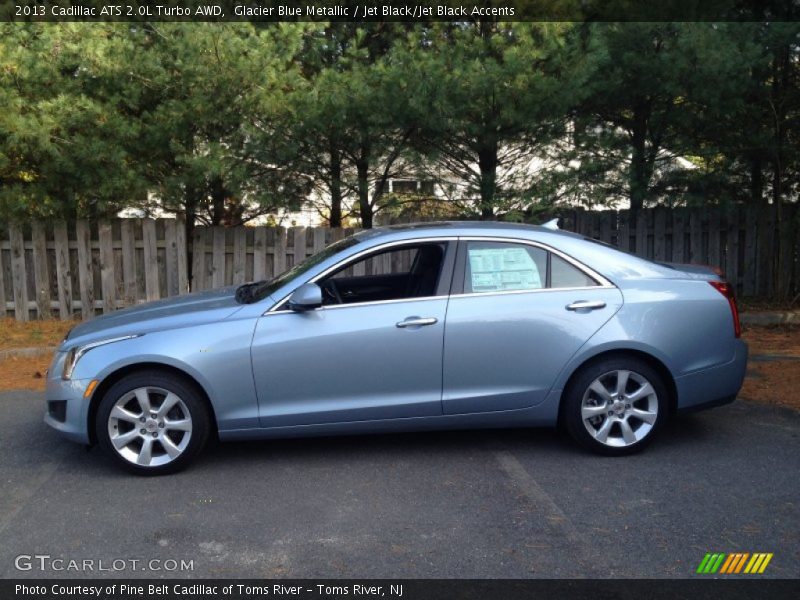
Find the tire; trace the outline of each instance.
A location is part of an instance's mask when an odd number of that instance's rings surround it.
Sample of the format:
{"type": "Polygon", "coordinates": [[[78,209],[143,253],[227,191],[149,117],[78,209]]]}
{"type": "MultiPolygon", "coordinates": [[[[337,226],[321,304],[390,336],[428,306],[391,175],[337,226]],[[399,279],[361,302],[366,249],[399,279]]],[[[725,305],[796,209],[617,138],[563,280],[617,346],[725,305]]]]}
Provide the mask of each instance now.
{"type": "Polygon", "coordinates": [[[186,467],[203,449],[209,437],[212,421],[207,404],[194,384],[184,378],[159,370],[146,370],[127,375],[111,386],[100,402],[96,416],[95,429],[100,446],[123,468],[138,475],[162,475],[176,472],[186,467]]]}
{"type": "Polygon", "coordinates": [[[661,374],[644,361],[634,357],[618,356],[601,359],[584,366],[572,379],[565,390],[561,408],[562,422],[573,439],[585,448],[600,455],[613,456],[629,455],[642,450],[653,440],[667,416],[669,392],[661,374]],[[620,383],[625,387],[620,390],[620,383]]]}

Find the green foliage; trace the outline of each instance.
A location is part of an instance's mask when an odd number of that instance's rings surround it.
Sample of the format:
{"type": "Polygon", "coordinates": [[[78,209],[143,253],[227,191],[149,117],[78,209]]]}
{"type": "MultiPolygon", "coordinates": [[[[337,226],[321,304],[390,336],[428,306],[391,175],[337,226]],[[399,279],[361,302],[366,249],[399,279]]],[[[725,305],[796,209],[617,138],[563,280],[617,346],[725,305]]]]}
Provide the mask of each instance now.
{"type": "Polygon", "coordinates": [[[562,134],[571,108],[580,99],[585,73],[579,56],[569,42],[572,26],[559,24],[473,22],[469,23],[440,24],[419,30],[409,39],[404,52],[408,84],[406,93],[410,95],[416,119],[422,126],[418,141],[421,152],[436,160],[437,172],[430,174],[457,182],[454,191],[460,201],[467,200],[483,218],[523,207],[542,194],[546,172],[533,176],[528,164],[542,156],[546,147],[562,134]]]}
{"type": "Polygon", "coordinates": [[[304,188],[282,174],[275,152],[268,157],[254,155],[249,142],[254,133],[270,126],[286,109],[286,93],[300,77],[293,60],[300,44],[302,29],[279,25],[256,30],[251,24],[180,24],[162,23],[133,28],[126,33],[119,60],[129,70],[122,89],[131,102],[131,116],[143,125],[136,149],[142,164],[147,164],[148,177],[156,206],[215,224],[236,224],[279,207],[299,204],[304,188]]]}
{"type": "Polygon", "coordinates": [[[146,189],[135,160],[126,150],[125,141],[136,137],[138,127],[116,109],[96,97],[97,81],[109,67],[109,58],[105,51],[111,32],[104,26],[89,29],[73,24],[57,27],[41,24],[5,24],[0,25],[0,138],[0,210],[7,215],[65,216],[84,215],[93,216],[118,210],[146,189]]]}
{"type": "Polygon", "coordinates": [[[592,74],[588,97],[575,111],[573,142],[561,162],[574,165],[565,180],[571,202],[600,203],[610,198],[629,199],[633,208],[649,204],[698,203],[761,200],[764,192],[763,171],[782,162],[783,176],[788,174],[787,151],[797,124],[798,99],[797,76],[800,29],[793,23],[700,23],[603,23],[586,26],[583,43],[592,74]]]}
{"type": "Polygon", "coordinates": [[[0,216],[73,218],[109,215],[128,207],[186,215],[188,223],[238,224],[257,216],[312,203],[334,226],[356,217],[367,227],[382,212],[401,218],[460,215],[527,220],[559,203],[597,205],[629,200],[632,206],[685,203],[757,202],[796,199],[800,183],[798,128],[800,121],[800,31],[796,23],[758,22],[758,14],[748,23],[507,23],[480,21],[426,24],[378,23],[185,24],[181,23],[0,23],[0,216]],[[396,177],[436,181],[447,199],[390,193],[389,182],[396,177]]]}

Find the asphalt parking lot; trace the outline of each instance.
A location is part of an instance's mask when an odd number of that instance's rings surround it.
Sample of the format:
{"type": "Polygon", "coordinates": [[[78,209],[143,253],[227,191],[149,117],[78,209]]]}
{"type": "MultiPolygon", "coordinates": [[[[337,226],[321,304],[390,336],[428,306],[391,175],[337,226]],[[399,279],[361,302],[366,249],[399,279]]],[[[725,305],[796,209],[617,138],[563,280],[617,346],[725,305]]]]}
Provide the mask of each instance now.
{"type": "Polygon", "coordinates": [[[169,477],[141,478],[122,473],[100,453],[63,441],[42,423],[43,395],[35,392],[0,393],[0,577],[320,577],[522,578],[533,577],[690,577],[706,552],[774,552],[774,557],[763,577],[800,577],[800,412],[744,402],[673,420],[648,452],[626,459],[600,458],[581,452],[564,437],[550,430],[481,431],[224,444],[211,447],[189,471],[169,477]],[[21,554],[76,560],[117,560],[193,560],[191,572],[141,571],[142,567],[96,572],[41,570],[17,571],[14,560],[21,554]]]}

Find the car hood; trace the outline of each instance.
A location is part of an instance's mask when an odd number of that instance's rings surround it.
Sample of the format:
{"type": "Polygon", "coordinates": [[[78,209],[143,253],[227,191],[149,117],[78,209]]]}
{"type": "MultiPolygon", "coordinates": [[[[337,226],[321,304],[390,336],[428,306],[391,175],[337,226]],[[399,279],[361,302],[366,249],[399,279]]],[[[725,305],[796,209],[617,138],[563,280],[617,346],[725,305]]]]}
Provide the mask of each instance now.
{"type": "Polygon", "coordinates": [[[235,300],[236,285],[216,290],[201,292],[150,302],[121,310],[97,317],[76,325],[69,333],[62,344],[62,351],[72,346],[111,337],[135,334],[144,334],[149,331],[170,329],[218,321],[229,317],[244,306],[235,300]]]}

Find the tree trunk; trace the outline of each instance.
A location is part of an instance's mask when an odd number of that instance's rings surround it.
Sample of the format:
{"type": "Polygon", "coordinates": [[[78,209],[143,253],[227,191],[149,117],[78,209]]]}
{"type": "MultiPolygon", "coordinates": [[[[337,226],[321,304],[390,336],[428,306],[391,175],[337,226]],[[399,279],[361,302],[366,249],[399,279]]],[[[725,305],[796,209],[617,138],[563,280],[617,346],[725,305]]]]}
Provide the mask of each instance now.
{"type": "Polygon", "coordinates": [[[330,188],[331,200],[329,220],[329,226],[332,228],[338,228],[342,227],[342,188],[341,171],[342,165],[341,154],[336,146],[332,141],[329,152],[330,160],[329,166],[330,172],[330,188]]]}
{"type": "Polygon", "coordinates": [[[751,167],[750,190],[751,202],[755,205],[760,205],[763,198],[763,177],[762,162],[760,158],[756,157],[751,160],[751,167]]]}
{"type": "Polygon", "coordinates": [[[358,193],[359,211],[360,213],[362,228],[369,229],[373,227],[373,210],[370,204],[369,199],[368,162],[361,158],[357,163],[358,193]]]}
{"type": "Polygon", "coordinates": [[[193,246],[193,233],[195,226],[197,213],[198,197],[195,187],[191,184],[187,184],[185,192],[185,237],[187,245],[193,250],[187,253],[187,272],[188,280],[192,282],[192,271],[194,247],[193,246]]]}
{"type": "Polygon", "coordinates": [[[360,216],[363,228],[370,229],[373,227],[373,208],[369,201],[369,167],[370,147],[368,141],[362,140],[359,154],[356,162],[358,190],[358,199],[360,216]]]}
{"type": "Polygon", "coordinates": [[[783,254],[782,218],[782,199],[784,191],[783,180],[785,176],[784,161],[784,150],[786,138],[786,119],[785,98],[786,90],[791,87],[789,76],[791,68],[791,51],[789,46],[781,45],[776,48],[773,63],[773,73],[771,95],[771,100],[775,109],[774,120],[774,147],[772,197],[774,208],[775,221],[773,225],[774,229],[770,241],[774,238],[778,243],[774,245],[774,255],[771,272],[773,284],[772,294],[780,299],[785,296],[786,288],[782,279],[783,272],[782,258],[783,254]]]}
{"type": "Polygon", "coordinates": [[[211,180],[210,187],[212,202],[212,216],[211,221],[213,225],[217,226],[222,224],[225,216],[225,197],[226,193],[221,176],[216,176],[211,180]]]}
{"type": "Polygon", "coordinates": [[[772,273],[772,247],[771,214],[772,210],[767,197],[764,197],[758,211],[757,220],[757,244],[758,250],[756,266],[756,294],[762,297],[766,296],[769,290],[772,273]]]}
{"type": "Polygon", "coordinates": [[[481,220],[495,220],[495,212],[494,214],[497,181],[498,151],[496,140],[492,138],[479,148],[478,153],[478,163],[480,171],[480,203],[479,207],[481,216],[481,220]]]}
{"type": "Polygon", "coordinates": [[[649,186],[646,140],[647,130],[647,113],[645,108],[640,105],[635,108],[631,132],[632,148],[631,164],[629,176],[630,200],[630,218],[635,221],[638,210],[642,208],[646,199],[649,186]]]}
{"type": "Polygon", "coordinates": [[[784,236],[782,234],[783,229],[782,198],[782,180],[781,165],[779,161],[775,166],[774,174],[773,193],[774,215],[774,238],[776,242],[773,263],[773,286],[772,293],[774,296],[782,299],[786,296],[787,284],[783,279],[783,254],[784,250],[782,246],[785,242],[784,236]]]}

